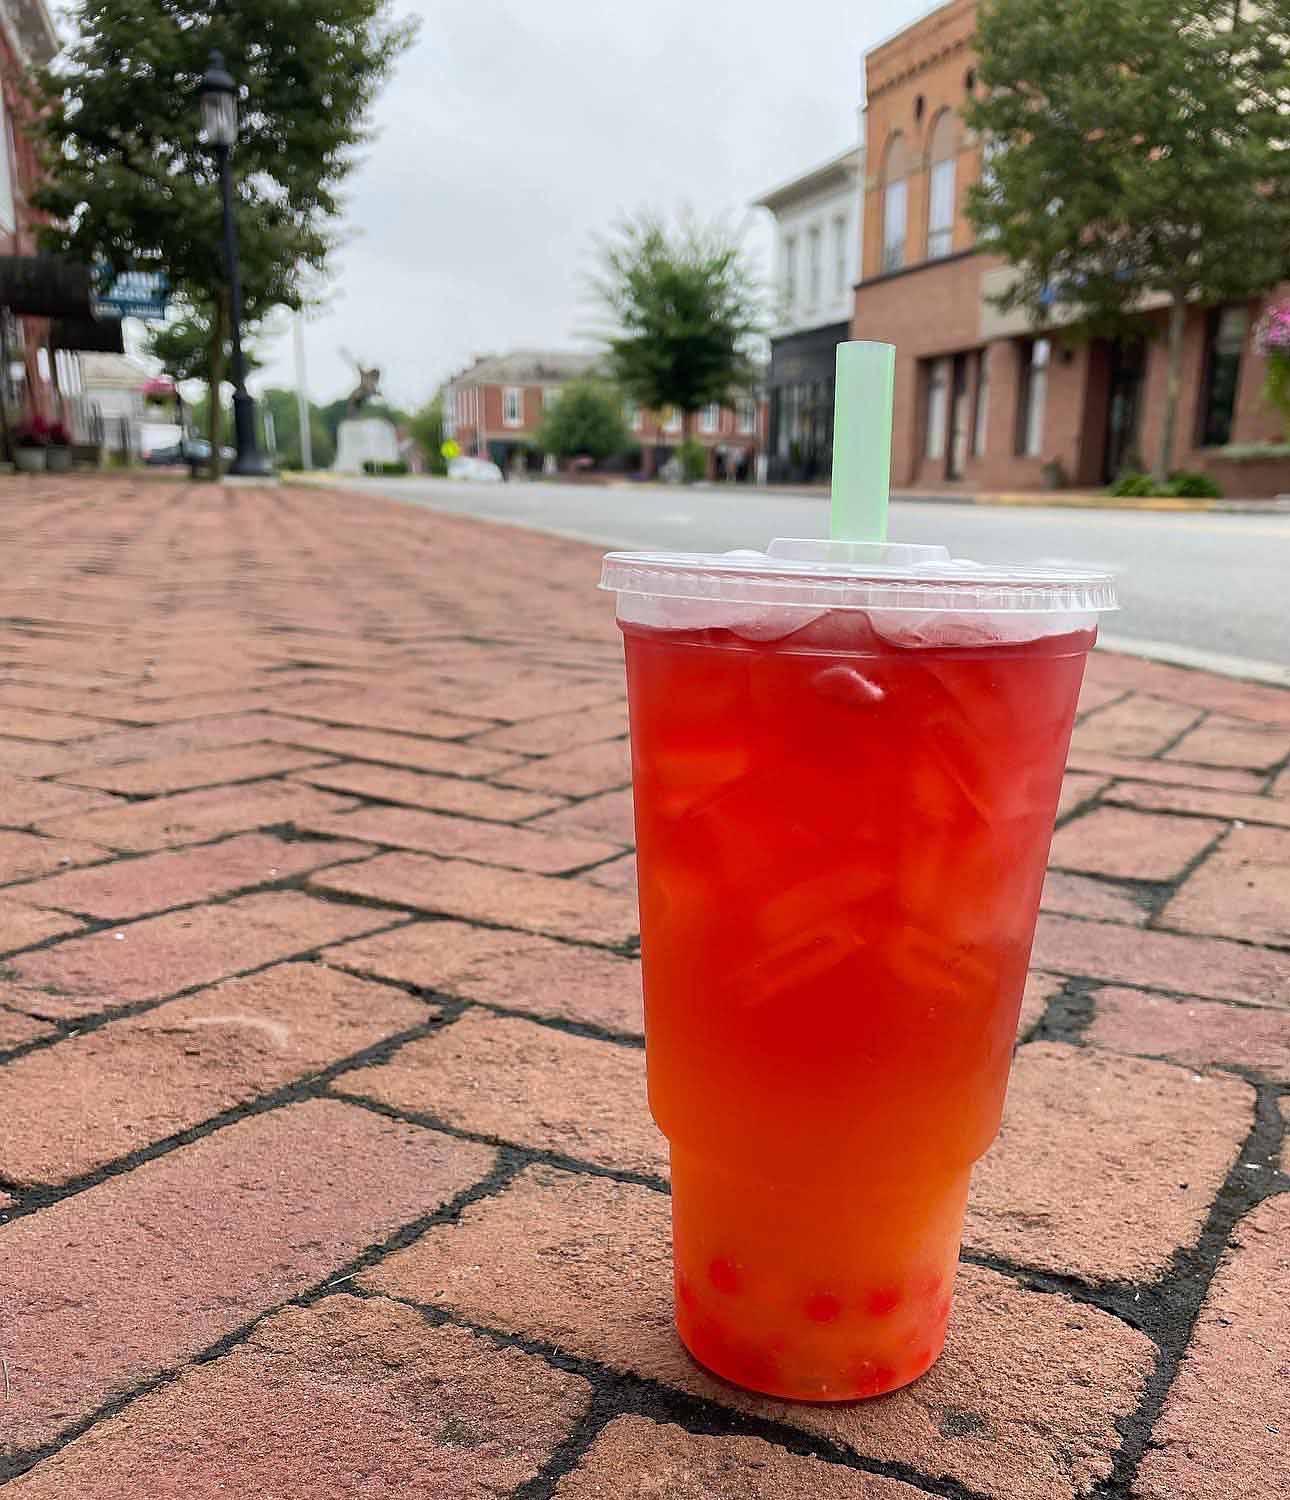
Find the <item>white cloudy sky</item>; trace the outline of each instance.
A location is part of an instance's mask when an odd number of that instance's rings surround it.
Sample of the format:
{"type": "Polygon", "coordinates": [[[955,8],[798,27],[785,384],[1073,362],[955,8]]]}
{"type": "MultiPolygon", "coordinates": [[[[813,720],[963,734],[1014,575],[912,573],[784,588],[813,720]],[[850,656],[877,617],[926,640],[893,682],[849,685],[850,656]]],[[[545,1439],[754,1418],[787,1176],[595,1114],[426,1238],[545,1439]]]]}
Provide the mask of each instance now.
{"type": "MultiPolygon", "coordinates": [[[[624,212],[648,204],[671,211],[685,204],[747,226],[749,249],[764,259],[769,241],[762,211],[748,212],[748,202],[773,185],[847,148],[855,140],[861,52],[929,8],[924,0],[501,0],[395,0],[421,17],[421,33],[375,108],[376,135],[349,184],[345,246],[334,260],[327,304],[307,325],[308,387],[323,402],[347,391],[352,378],[340,348],[382,368],[388,398],[412,407],[474,354],[521,346],[577,347],[591,320],[583,286],[592,236],[624,212]]],[[[260,384],[292,384],[291,340],[286,336],[269,345],[260,384]]]]}

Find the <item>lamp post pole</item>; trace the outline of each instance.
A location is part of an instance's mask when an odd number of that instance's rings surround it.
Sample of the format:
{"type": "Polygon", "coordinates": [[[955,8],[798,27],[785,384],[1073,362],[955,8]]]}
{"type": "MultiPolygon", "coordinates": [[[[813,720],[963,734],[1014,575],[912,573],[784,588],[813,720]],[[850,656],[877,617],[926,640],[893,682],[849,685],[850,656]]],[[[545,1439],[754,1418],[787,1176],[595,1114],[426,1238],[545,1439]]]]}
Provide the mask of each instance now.
{"type": "Polygon", "coordinates": [[[230,158],[236,135],[236,87],[218,51],[212,51],[202,86],[201,98],[204,128],[214,150],[219,171],[223,217],[224,259],[229,292],[235,439],[236,455],[229,468],[230,475],[264,477],[273,474],[272,462],[259,449],[255,433],[255,402],[246,389],[244,356],[241,342],[242,288],[230,158]]]}

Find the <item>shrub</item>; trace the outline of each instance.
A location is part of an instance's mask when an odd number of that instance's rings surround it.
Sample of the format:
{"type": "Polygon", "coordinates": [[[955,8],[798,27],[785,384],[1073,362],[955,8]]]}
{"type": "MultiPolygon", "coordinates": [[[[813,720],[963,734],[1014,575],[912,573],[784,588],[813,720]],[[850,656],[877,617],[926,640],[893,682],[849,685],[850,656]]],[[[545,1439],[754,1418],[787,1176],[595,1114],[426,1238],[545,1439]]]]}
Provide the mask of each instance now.
{"type": "Polygon", "coordinates": [[[1156,494],[1156,488],[1150,476],[1137,471],[1126,471],[1121,473],[1110,487],[1109,492],[1112,496],[1127,497],[1146,497],[1156,494]]]}
{"type": "Polygon", "coordinates": [[[391,477],[405,475],[410,471],[407,463],[402,461],[384,462],[373,460],[366,460],[363,464],[363,473],[372,476],[387,476],[391,477]]]}
{"type": "Polygon", "coordinates": [[[1223,491],[1217,481],[1208,474],[1200,471],[1184,471],[1174,472],[1164,492],[1178,497],[1199,498],[1221,498],[1223,491]]]}
{"type": "Polygon", "coordinates": [[[694,438],[688,438],[676,448],[675,455],[679,462],[684,482],[689,483],[703,480],[707,473],[707,453],[703,445],[694,438]]]}

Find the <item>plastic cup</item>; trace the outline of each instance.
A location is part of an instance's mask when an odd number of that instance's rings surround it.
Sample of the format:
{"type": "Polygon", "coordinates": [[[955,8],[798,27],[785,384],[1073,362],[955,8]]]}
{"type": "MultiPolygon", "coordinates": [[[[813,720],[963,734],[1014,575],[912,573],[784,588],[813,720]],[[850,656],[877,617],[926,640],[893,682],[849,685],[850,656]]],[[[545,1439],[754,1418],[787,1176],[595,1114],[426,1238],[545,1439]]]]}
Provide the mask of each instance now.
{"type": "Polygon", "coordinates": [[[911,1382],[934,1363],[945,1343],[971,1168],[998,1132],[1025,975],[1077,696],[1099,611],[1115,606],[1105,575],[956,564],[942,548],[776,541],[767,554],[610,554],[601,585],[617,591],[630,701],[650,1107],[671,1148],[676,1310],[678,1333],[697,1361],[731,1382],[781,1398],[836,1402],[877,1395],[911,1382]]]}

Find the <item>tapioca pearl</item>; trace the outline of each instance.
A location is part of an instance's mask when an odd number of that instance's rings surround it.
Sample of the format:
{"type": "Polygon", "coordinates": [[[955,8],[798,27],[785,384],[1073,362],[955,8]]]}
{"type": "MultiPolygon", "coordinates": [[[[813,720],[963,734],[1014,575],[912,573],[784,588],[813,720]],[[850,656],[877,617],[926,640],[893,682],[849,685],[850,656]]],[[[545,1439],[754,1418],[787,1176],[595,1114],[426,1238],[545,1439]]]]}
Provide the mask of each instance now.
{"type": "Polygon", "coordinates": [[[840,1317],[842,1310],[841,1299],[830,1293],[822,1292],[810,1295],[805,1305],[806,1316],[811,1320],[818,1323],[827,1323],[835,1321],[840,1317]]]}
{"type": "Polygon", "coordinates": [[[891,1388],[896,1379],[896,1370],[891,1366],[868,1359],[859,1362],[851,1369],[847,1383],[849,1388],[860,1398],[877,1395],[891,1388]]]}
{"type": "Polygon", "coordinates": [[[716,1291],[728,1295],[735,1295],[740,1291],[742,1279],[738,1267],[730,1258],[716,1257],[709,1262],[708,1271],[708,1279],[716,1291]]]}
{"type": "Polygon", "coordinates": [[[935,1297],[941,1290],[945,1281],[945,1276],[941,1271],[926,1273],[915,1279],[914,1290],[917,1295],[928,1298],[935,1297]]]}
{"type": "Polygon", "coordinates": [[[865,1301],[866,1312],[875,1317],[883,1317],[891,1313],[902,1301],[903,1293],[899,1287],[886,1286],[875,1289],[868,1294],[865,1301]]]}

